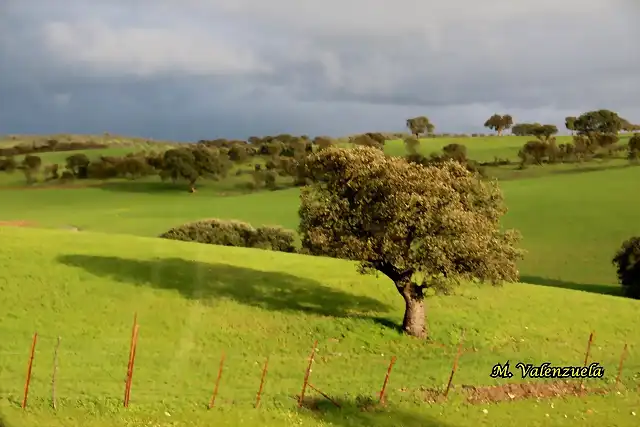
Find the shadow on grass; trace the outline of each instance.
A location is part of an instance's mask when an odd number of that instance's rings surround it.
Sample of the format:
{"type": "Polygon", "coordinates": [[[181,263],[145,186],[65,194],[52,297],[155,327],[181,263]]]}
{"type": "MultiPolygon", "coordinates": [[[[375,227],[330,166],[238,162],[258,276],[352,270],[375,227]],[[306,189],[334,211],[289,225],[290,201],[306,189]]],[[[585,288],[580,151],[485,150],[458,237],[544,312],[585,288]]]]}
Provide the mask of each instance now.
{"type": "Polygon", "coordinates": [[[636,165],[630,163],[614,165],[608,165],[605,163],[599,163],[599,165],[576,165],[576,167],[571,169],[564,169],[554,170],[550,171],[550,174],[560,175],[569,174],[576,174],[608,170],[625,169],[636,165]]]}
{"type": "Polygon", "coordinates": [[[623,296],[621,287],[616,287],[611,285],[593,284],[584,284],[539,277],[533,276],[521,276],[520,280],[522,283],[526,283],[543,286],[568,289],[581,291],[600,294],[616,296],[623,296]]]}
{"type": "Polygon", "coordinates": [[[422,414],[408,412],[389,405],[379,408],[372,399],[365,399],[353,401],[337,400],[342,408],[338,408],[322,398],[305,399],[305,405],[310,415],[317,419],[337,427],[367,427],[371,426],[382,427],[454,427],[452,425],[422,414]]]}
{"type": "Polygon", "coordinates": [[[508,166],[488,166],[487,169],[491,176],[498,178],[501,181],[513,181],[517,180],[541,178],[553,175],[570,175],[610,170],[625,169],[636,165],[629,163],[625,164],[609,165],[599,163],[596,165],[591,165],[585,164],[581,165],[575,164],[572,168],[566,169],[553,169],[553,165],[533,165],[524,170],[508,166]],[[490,174],[492,170],[498,170],[502,172],[496,174],[490,174]]]}
{"type": "Polygon", "coordinates": [[[66,265],[81,268],[97,276],[112,278],[118,281],[140,285],[148,285],[155,288],[177,290],[187,298],[205,300],[221,298],[233,300],[244,305],[276,311],[299,311],[327,316],[338,317],[356,316],[373,312],[387,312],[389,307],[377,300],[364,296],[359,296],[337,290],[312,280],[280,272],[268,272],[222,264],[207,263],[174,258],[147,260],[138,260],[115,257],[80,255],[63,255],[58,258],[59,262],[66,265]]]}

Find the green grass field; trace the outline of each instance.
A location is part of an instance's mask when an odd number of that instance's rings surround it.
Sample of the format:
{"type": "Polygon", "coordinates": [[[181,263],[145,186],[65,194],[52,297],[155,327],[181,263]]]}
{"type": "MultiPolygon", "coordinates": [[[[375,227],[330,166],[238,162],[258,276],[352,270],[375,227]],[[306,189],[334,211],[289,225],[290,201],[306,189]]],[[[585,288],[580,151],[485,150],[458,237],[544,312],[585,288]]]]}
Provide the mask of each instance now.
{"type": "Polygon", "coordinates": [[[439,388],[445,385],[461,329],[467,329],[465,347],[478,349],[463,356],[455,384],[489,385],[496,382],[488,377],[493,364],[507,360],[531,362],[552,361],[557,364],[581,364],[589,331],[597,330],[592,359],[611,371],[604,382],[610,386],[623,341],[633,346],[623,378],[629,385],[640,372],[639,336],[635,333],[637,302],[615,297],[521,284],[500,288],[462,287],[456,296],[432,298],[429,302],[429,324],[433,340],[444,348],[403,338],[392,326],[401,320],[402,302],[390,283],[381,278],[357,276],[353,264],[342,261],[237,248],[227,248],[117,235],[5,228],[0,230],[2,285],[4,311],[2,357],[3,410],[17,422],[54,424],[87,410],[98,426],[119,420],[159,419],[172,422],[235,425],[323,425],[311,411],[296,412],[293,398],[300,390],[307,356],[315,339],[319,341],[319,358],[312,372],[313,384],[340,401],[353,403],[358,397],[373,397],[380,388],[391,354],[399,357],[392,374],[388,400],[394,404],[389,413],[363,415],[350,410],[332,416],[345,419],[334,425],[397,425],[394,412],[406,414],[402,425],[419,426],[433,418],[435,425],[461,425],[472,416],[482,425],[507,425],[508,417],[526,417],[530,425],[546,425],[548,412],[559,425],[574,425],[578,419],[591,426],[616,414],[621,425],[635,425],[631,412],[638,402],[636,393],[558,401],[552,409],[549,402],[473,406],[465,404],[459,387],[447,405],[418,405],[422,387],[439,388]],[[119,409],[133,311],[137,311],[141,329],[130,411],[119,409]],[[31,335],[36,329],[40,335],[28,410],[24,415],[18,408],[31,335]],[[53,348],[57,335],[62,335],[58,378],[59,414],[52,417],[48,408],[53,348]],[[216,377],[219,358],[224,350],[227,359],[217,409],[205,411],[216,377]],[[263,361],[271,356],[262,410],[252,409],[263,361]],[[572,304],[579,310],[566,310],[572,304]]]}
{"type": "MultiPolygon", "coordinates": [[[[102,187],[67,189],[0,189],[0,221],[27,220],[33,228],[0,227],[0,292],[3,315],[0,327],[0,409],[11,426],[319,426],[509,426],[515,420],[526,426],[637,426],[640,408],[639,302],[621,298],[610,259],[623,240],[639,233],[640,202],[635,197],[640,169],[612,161],[610,165],[558,166],[526,169],[518,178],[500,182],[509,208],[503,224],[521,230],[527,255],[520,265],[522,283],[498,288],[464,285],[451,297],[432,297],[428,302],[428,322],[433,343],[423,343],[401,336],[395,329],[402,319],[403,302],[387,279],[358,275],[352,263],[324,258],[168,241],[153,237],[178,224],[209,217],[244,220],[254,225],[276,224],[296,229],[299,189],[238,194],[238,182],[205,183],[195,195],[153,180],[108,183],[102,187]],[[460,385],[488,385],[501,383],[488,377],[494,364],[503,361],[582,365],[589,332],[596,331],[591,360],[605,366],[605,381],[587,380],[588,386],[612,386],[624,342],[631,346],[623,372],[623,387],[607,395],[470,405],[460,385]],[[323,403],[322,410],[296,409],[295,396],[300,393],[308,353],[317,338],[320,350],[310,382],[343,404],[342,411],[323,403]],[[138,312],[140,335],[130,409],[121,408],[133,312],[138,312]],[[425,403],[426,389],[442,388],[446,383],[463,327],[465,349],[449,403],[425,403]],[[391,355],[399,357],[390,378],[387,408],[361,412],[356,403],[377,396],[391,355]],[[19,409],[32,333],[37,330],[39,335],[28,409],[19,409]],[[59,410],[50,409],[52,360],[56,337],[62,336],[58,380],[59,410]],[[216,408],[207,411],[222,351],[226,360],[216,408]],[[268,355],[270,362],[261,408],[253,408],[263,362],[268,355]],[[79,233],[60,229],[70,225],[82,228],[79,233]]],[[[427,154],[450,142],[466,143],[471,158],[482,160],[512,156],[524,141],[509,137],[426,141],[420,149],[427,154]]],[[[402,154],[403,145],[398,141],[387,144],[387,152],[402,154]]]]}

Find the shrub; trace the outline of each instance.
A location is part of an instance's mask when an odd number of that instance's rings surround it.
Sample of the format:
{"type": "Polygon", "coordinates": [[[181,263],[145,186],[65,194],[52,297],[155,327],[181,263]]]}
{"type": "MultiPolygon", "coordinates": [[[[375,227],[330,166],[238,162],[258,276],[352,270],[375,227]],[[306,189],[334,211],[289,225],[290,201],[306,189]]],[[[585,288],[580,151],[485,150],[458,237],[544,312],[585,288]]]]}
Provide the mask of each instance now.
{"type": "Polygon", "coordinates": [[[9,173],[14,171],[14,170],[18,168],[18,164],[17,163],[13,157],[7,157],[5,158],[0,158],[0,171],[9,172],[9,173]]]}
{"type": "Polygon", "coordinates": [[[63,171],[59,179],[61,183],[66,183],[74,180],[76,178],[75,177],[71,171],[66,170],[64,171],[63,171]]]}
{"type": "Polygon", "coordinates": [[[612,260],[616,266],[618,279],[623,289],[625,296],[636,299],[640,299],[640,237],[633,237],[624,242],[612,260]]]}
{"type": "Polygon", "coordinates": [[[279,226],[264,226],[256,229],[251,241],[251,247],[271,250],[285,252],[295,252],[295,248],[293,244],[295,237],[294,231],[283,228],[279,226]]]}
{"type": "Polygon", "coordinates": [[[277,189],[277,174],[274,170],[270,170],[265,173],[264,177],[265,181],[265,186],[269,189],[273,190],[277,189]]]}
{"type": "Polygon", "coordinates": [[[191,242],[228,246],[254,248],[286,252],[295,252],[293,244],[295,235],[293,231],[273,226],[260,227],[256,229],[249,224],[233,220],[207,219],[175,227],[160,235],[161,238],[191,242]]]}

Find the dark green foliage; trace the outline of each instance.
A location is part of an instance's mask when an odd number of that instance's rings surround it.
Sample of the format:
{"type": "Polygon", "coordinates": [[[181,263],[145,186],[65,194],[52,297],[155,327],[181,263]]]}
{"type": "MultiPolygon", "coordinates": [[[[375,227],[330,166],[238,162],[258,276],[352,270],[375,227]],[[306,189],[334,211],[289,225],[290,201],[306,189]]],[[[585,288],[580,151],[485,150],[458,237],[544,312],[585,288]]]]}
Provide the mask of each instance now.
{"type": "Polygon", "coordinates": [[[255,169],[252,173],[253,182],[253,186],[255,189],[259,189],[265,185],[266,177],[266,171],[261,168],[260,165],[255,165],[255,169]]]}
{"type": "Polygon", "coordinates": [[[59,171],[59,165],[57,164],[53,164],[46,166],[44,169],[45,181],[57,180],[60,176],[59,171]]]}
{"type": "Polygon", "coordinates": [[[26,155],[23,160],[21,164],[22,167],[28,169],[32,171],[36,171],[40,168],[42,164],[42,160],[39,156],[35,155],[26,155]]]}
{"type": "Polygon", "coordinates": [[[521,165],[526,165],[531,163],[542,164],[546,156],[547,158],[549,145],[547,142],[539,140],[533,140],[526,142],[520,151],[519,151],[518,155],[521,160],[521,165]]]}
{"type": "Polygon", "coordinates": [[[594,133],[607,134],[617,134],[621,129],[623,125],[623,119],[618,116],[618,114],[612,111],[601,109],[601,110],[586,112],[579,116],[574,122],[574,130],[583,135],[594,133]]]}
{"type": "Polygon", "coordinates": [[[88,167],[90,163],[89,159],[86,155],[82,153],[78,153],[70,156],[66,158],[66,168],[73,174],[75,178],[80,179],[84,179],[88,178],[88,167]]]}
{"type": "Polygon", "coordinates": [[[454,143],[447,145],[443,147],[443,153],[446,158],[455,160],[461,163],[466,163],[468,159],[467,158],[467,149],[465,145],[454,143]]]}
{"type": "Polygon", "coordinates": [[[66,183],[74,180],[76,178],[75,177],[72,172],[68,170],[64,170],[61,175],[59,179],[61,183],[66,183]]]}
{"type": "Polygon", "coordinates": [[[418,149],[420,145],[420,139],[412,135],[405,138],[404,139],[405,148],[410,155],[418,153],[418,149]]]}
{"type": "Polygon", "coordinates": [[[295,251],[294,240],[295,242],[295,232],[278,226],[263,226],[255,229],[251,236],[248,247],[291,253],[295,251]]]}
{"type": "Polygon", "coordinates": [[[319,150],[325,149],[328,148],[333,145],[332,139],[329,137],[319,136],[315,138],[314,137],[313,144],[317,146],[318,146],[319,150]]]}
{"type": "Polygon", "coordinates": [[[454,143],[455,144],[449,144],[443,148],[442,154],[434,153],[427,157],[417,153],[412,153],[405,157],[408,162],[425,166],[442,164],[450,160],[453,160],[465,166],[467,170],[480,176],[486,178],[486,173],[485,168],[475,161],[467,158],[466,153],[466,146],[454,143]]]}
{"type": "Polygon", "coordinates": [[[240,144],[236,144],[229,148],[228,153],[229,159],[237,163],[237,164],[241,164],[245,162],[249,157],[249,153],[247,149],[246,144],[242,145],[240,144]]]}
{"type": "Polygon", "coordinates": [[[635,134],[637,135],[632,136],[629,141],[628,144],[628,159],[633,161],[637,161],[640,157],[640,134],[635,134]]]}
{"type": "Polygon", "coordinates": [[[33,184],[36,180],[35,176],[39,171],[43,162],[39,156],[29,154],[25,156],[25,157],[20,164],[19,169],[23,170],[27,183],[28,184],[33,184]]]}
{"type": "Polygon", "coordinates": [[[473,278],[496,283],[518,280],[517,261],[523,253],[514,246],[520,238],[514,231],[501,232],[500,221],[506,210],[496,182],[483,180],[456,161],[446,160],[425,166],[410,163],[401,158],[388,156],[371,146],[342,149],[333,147],[313,154],[306,159],[305,167],[314,184],[302,189],[299,213],[302,246],[308,254],[328,256],[358,261],[361,273],[380,272],[389,278],[406,303],[403,330],[408,334],[422,338],[426,337],[424,297],[427,289],[446,289],[448,284],[473,278]]]}
{"type": "Polygon", "coordinates": [[[115,168],[118,176],[127,178],[133,180],[141,177],[150,175],[154,173],[154,169],[146,162],[144,157],[127,156],[116,163],[115,168]]]}
{"type": "Polygon", "coordinates": [[[5,158],[0,157],[0,171],[2,172],[6,172],[10,173],[14,171],[18,168],[18,165],[14,158],[15,157],[10,156],[8,157],[3,157],[5,158]]]}
{"type": "Polygon", "coordinates": [[[501,136],[503,131],[510,128],[513,124],[513,117],[507,114],[503,115],[495,114],[488,118],[484,124],[484,126],[497,132],[498,136],[501,136]]]}
{"type": "Polygon", "coordinates": [[[172,149],[164,153],[160,175],[162,179],[170,179],[175,182],[181,179],[186,180],[189,184],[191,191],[194,191],[194,185],[199,178],[205,178],[218,179],[226,176],[231,166],[228,157],[216,148],[209,148],[201,145],[194,148],[189,147],[172,149]]]}
{"type": "Polygon", "coordinates": [[[274,226],[268,226],[255,228],[246,223],[232,220],[208,219],[178,226],[160,235],[161,238],[191,242],[229,246],[255,248],[286,252],[296,252],[293,244],[295,237],[294,231],[274,226]]]}
{"type": "Polygon", "coordinates": [[[520,123],[513,126],[512,130],[512,134],[518,136],[534,136],[540,139],[549,139],[554,135],[558,133],[558,129],[556,125],[551,124],[529,123],[520,123]]]}
{"type": "Polygon", "coordinates": [[[277,172],[274,170],[268,170],[265,174],[264,178],[265,184],[265,185],[268,189],[275,190],[277,187],[277,172]]]}
{"type": "Polygon", "coordinates": [[[435,128],[433,124],[430,121],[428,117],[424,116],[420,116],[412,118],[406,120],[406,126],[415,137],[418,138],[422,135],[432,134],[435,128]]]}
{"type": "Polygon", "coordinates": [[[274,157],[276,158],[269,159],[265,164],[266,169],[268,170],[272,170],[277,168],[280,162],[280,160],[278,157],[274,157]]]}
{"type": "Polygon", "coordinates": [[[381,150],[384,148],[385,138],[381,134],[371,133],[357,135],[350,138],[350,142],[355,145],[358,146],[372,147],[381,150]]]}
{"type": "Polygon", "coordinates": [[[616,266],[618,279],[623,288],[624,294],[631,298],[640,299],[640,237],[632,237],[623,243],[619,250],[615,255],[612,261],[616,266]]]}
{"type": "Polygon", "coordinates": [[[279,156],[285,149],[286,147],[284,143],[280,141],[276,140],[273,141],[266,144],[265,145],[265,149],[266,153],[270,156],[275,157],[279,156]]]}
{"type": "Polygon", "coordinates": [[[62,142],[55,139],[47,139],[49,140],[39,142],[18,144],[12,147],[4,148],[0,148],[0,157],[50,152],[77,151],[75,150],[96,149],[107,148],[107,145],[93,142],[62,142]]]}

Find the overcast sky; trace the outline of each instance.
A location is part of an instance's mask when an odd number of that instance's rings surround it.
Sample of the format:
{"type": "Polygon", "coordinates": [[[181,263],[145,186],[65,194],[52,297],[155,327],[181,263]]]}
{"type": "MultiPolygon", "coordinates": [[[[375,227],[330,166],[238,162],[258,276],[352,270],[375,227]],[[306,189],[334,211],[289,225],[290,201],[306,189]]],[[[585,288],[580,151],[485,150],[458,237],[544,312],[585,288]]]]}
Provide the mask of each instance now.
{"type": "Polygon", "coordinates": [[[485,119],[494,112],[513,114],[516,121],[537,121],[562,124],[565,116],[607,107],[636,123],[640,120],[640,6],[631,0],[121,0],[0,0],[0,133],[114,133],[166,139],[191,140],[284,133],[334,136],[365,131],[401,131],[408,116],[428,115],[439,132],[480,132],[485,119]]]}

